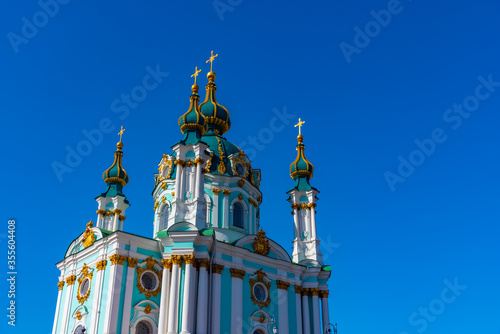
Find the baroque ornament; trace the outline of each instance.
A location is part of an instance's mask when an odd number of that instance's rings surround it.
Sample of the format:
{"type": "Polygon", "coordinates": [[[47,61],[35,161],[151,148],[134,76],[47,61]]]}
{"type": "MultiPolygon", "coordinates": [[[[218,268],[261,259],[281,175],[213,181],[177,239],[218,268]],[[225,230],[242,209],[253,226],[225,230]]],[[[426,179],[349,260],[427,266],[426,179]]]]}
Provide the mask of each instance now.
{"type": "Polygon", "coordinates": [[[258,235],[255,238],[253,244],[254,252],[258,254],[266,256],[269,254],[270,250],[270,246],[269,241],[265,236],[266,233],[262,230],[262,229],[258,231],[258,235]]]}
{"type": "Polygon", "coordinates": [[[93,273],[88,266],[84,263],[84,265],[82,268],[81,273],[81,277],[77,279],[79,284],[78,286],[77,295],[77,299],[80,304],[83,304],[88,298],[90,294],[92,278],[93,277],[93,273]],[[83,284],[87,284],[86,288],[83,292],[82,290],[82,285],[85,285],[83,284]],[[88,282],[88,285],[87,283],[83,282],[88,282]]]}
{"type": "Polygon", "coordinates": [[[271,282],[270,280],[263,271],[262,269],[259,269],[255,274],[254,276],[250,278],[249,282],[250,286],[251,298],[254,304],[259,305],[257,306],[261,309],[264,307],[268,307],[271,302],[270,293],[271,282]],[[254,294],[254,286],[259,283],[262,284],[267,290],[267,298],[264,300],[259,300],[254,294]]]}
{"type": "Polygon", "coordinates": [[[91,228],[93,225],[92,219],[88,224],[87,222],[87,227],[83,235],[82,242],[83,246],[86,248],[90,246],[95,242],[96,238],[94,232],[91,228]]]}
{"type": "Polygon", "coordinates": [[[145,260],[146,265],[136,268],[137,278],[137,287],[140,293],[145,295],[147,299],[153,296],[157,296],[161,289],[161,273],[154,267],[157,263],[151,256],[145,260]],[[153,290],[146,289],[142,284],[141,280],[142,276],[146,271],[154,275],[157,281],[156,288],[153,290]]]}

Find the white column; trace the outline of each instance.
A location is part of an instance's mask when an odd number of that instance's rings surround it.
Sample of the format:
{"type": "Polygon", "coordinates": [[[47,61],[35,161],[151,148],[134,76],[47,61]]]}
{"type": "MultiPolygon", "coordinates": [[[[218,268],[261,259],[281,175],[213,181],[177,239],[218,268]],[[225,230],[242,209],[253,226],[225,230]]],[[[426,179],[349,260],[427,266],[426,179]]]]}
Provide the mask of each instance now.
{"type": "Polygon", "coordinates": [[[256,234],[255,229],[254,219],[253,214],[254,208],[253,210],[253,206],[249,201],[249,208],[248,213],[249,211],[248,218],[248,230],[249,234],[256,234]]]}
{"type": "Polygon", "coordinates": [[[293,209],[294,227],[294,238],[296,238],[299,240],[301,239],[301,235],[299,219],[298,213],[299,214],[298,210],[295,208],[293,209]]]}
{"type": "MultiPolygon", "coordinates": [[[[76,277],[75,275],[75,280],[71,285],[67,284],[67,289],[65,298],[62,324],[62,328],[60,332],[61,333],[66,333],[67,331],[68,322],[69,318],[69,312],[71,307],[71,303],[74,286],[74,282],[76,281],[76,277]]],[[[69,276],[66,280],[66,283],[68,283],[69,276]]]]}
{"type": "Polygon", "coordinates": [[[223,228],[227,228],[229,227],[228,223],[229,213],[229,196],[224,194],[223,203],[223,228]]]}
{"type": "Polygon", "coordinates": [[[317,237],[316,226],[315,213],[315,209],[313,205],[310,209],[311,228],[311,239],[316,239],[317,237]]]}
{"type": "Polygon", "coordinates": [[[204,200],[204,196],[205,192],[204,187],[204,176],[202,172],[202,164],[198,164],[197,166],[198,184],[198,195],[199,195],[198,199],[202,201],[204,200]]]}
{"type": "Polygon", "coordinates": [[[167,330],[168,310],[168,298],[170,294],[169,292],[170,278],[170,270],[172,267],[172,263],[170,259],[164,259],[162,262],[163,264],[162,285],[161,292],[160,309],[158,331],[159,334],[166,334],[167,330]]]}
{"type": "Polygon", "coordinates": [[[117,332],[118,312],[115,311],[120,308],[120,300],[123,271],[123,264],[126,258],[127,257],[116,254],[110,257],[111,262],[110,274],[108,286],[108,293],[106,301],[106,313],[104,325],[104,334],[113,334],[117,332]]]}
{"type": "Polygon", "coordinates": [[[182,201],[184,201],[185,197],[185,192],[187,191],[185,185],[186,172],[186,168],[184,164],[183,164],[180,169],[181,175],[180,177],[179,196],[178,198],[182,201]]]}
{"type": "Polygon", "coordinates": [[[329,326],[330,322],[329,313],[328,299],[329,291],[327,290],[321,290],[320,293],[322,309],[323,331],[324,330],[325,331],[329,326]]]}
{"type": "Polygon", "coordinates": [[[219,194],[220,189],[212,189],[215,190],[213,193],[212,220],[212,227],[221,227],[219,223],[218,215],[219,213],[219,194]]]}
{"type": "Polygon", "coordinates": [[[175,196],[174,201],[180,198],[180,194],[181,190],[180,187],[181,183],[182,165],[180,164],[176,164],[176,173],[175,192],[175,196]]]}
{"type": "Polygon", "coordinates": [[[90,321],[90,325],[89,329],[88,334],[97,334],[98,323],[101,305],[101,298],[102,292],[103,278],[107,262],[107,260],[102,260],[98,262],[98,267],[101,266],[101,270],[98,269],[96,275],[95,282],[93,285],[94,293],[92,309],[92,313],[90,321]]]}
{"type": "Polygon", "coordinates": [[[134,275],[135,267],[137,263],[137,260],[129,257],[127,265],[128,266],[126,280],[125,295],[123,307],[123,315],[122,320],[121,333],[126,333],[129,331],[130,319],[130,315],[132,304],[132,296],[134,284],[134,275]]]}
{"type": "Polygon", "coordinates": [[[191,304],[192,298],[191,299],[192,287],[192,280],[193,276],[192,272],[193,268],[193,264],[195,260],[193,255],[185,255],[184,258],[186,263],[185,268],[184,284],[183,299],[182,322],[182,327],[181,334],[190,334],[191,325],[193,321],[194,305],[191,304]]]}
{"type": "Polygon", "coordinates": [[[289,310],[288,309],[288,290],[289,284],[286,282],[282,282],[278,281],[278,301],[279,323],[279,333],[289,333],[288,314],[289,310]]]}
{"type": "Polygon", "coordinates": [[[172,269],[170,291],[168,319],[168,334],[176,334],[178,326],[177,327],[178,314],[179,288],[179,284],[180,276],[179,278],[180,270],[179,266],[182,264],[182,256],[178,255],[172,255],[172,269]]]}
{"type": "Polygon", "coordinates": [[[302,288],[301,287],[296,285],[295,287],[296,305],[296,312],[297,330],[297,334],[302,334],[302,317],[301,298],[301,292],[302,288]]]}
{"type": "Polygon", "coordinates": [[[197,307],[197,317],[196,334],[207,334],[208,312],[208,275],[207,271],[209,263],[208,259],[200,259],[199,270],[198,294],[197,307]]]}
{"type": "MultiPolygon", "coordinates": [[[[56,309],[53,326],[52,334],[56,334],[57,321],[59,313],[60,304],[62,295],[63,287],[60,287],[58,291],[58,296],[57,300],[56,309]]],[[[62,283],[64,285],[64,281],[61,281],[62,283]]]]}
{"type": "Polygon", "coordinates": [[[245,271],[231,268],[231,274],[232,278],[231,285],[232,292],[231,293],[231,334],[241,334],[243,321],[242,314],[242,281],[245,271]]]}
{"type": "Polygon", "coordinates": [[[220,333],[220,320],[221,316],[220,314],[221,304],[221,274],[224,266],[213,263],[212,284],[212,329],[211,333],[220,333]]]}
{"type": "Polygon", "coordinates": [[[318,293],[319,293],[318,288],[313,288],[315,289],[311,289],[312,300],[313,316],[313,333],[317,334],[321,334],[321,323],[318,293]]]}
{"type": "Polygon", "coordinates": [[[308,299],[309,289],[305,288],[303,292],[302,293],[302,305],[303,325],[303,333],[306,334],[311,334],[310,331],[310,325],[309,306],[308,299]]]}
{"type": "Polygon", "coordinates": [[[118,217],[119,219],[119,214],[114,211],[113,216],[113,224],[112,231],[114,231],[118,230],[119,222],[118,217]]]}

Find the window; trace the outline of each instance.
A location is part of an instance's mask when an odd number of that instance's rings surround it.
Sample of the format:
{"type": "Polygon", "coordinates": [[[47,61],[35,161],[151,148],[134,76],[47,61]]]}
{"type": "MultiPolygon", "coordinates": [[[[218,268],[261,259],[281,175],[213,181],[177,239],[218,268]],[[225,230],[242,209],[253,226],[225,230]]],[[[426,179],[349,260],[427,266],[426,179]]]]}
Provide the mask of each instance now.
{"type": "Polygon", "coordinates": [[[266,334],[263,330],[259,329],[257,329],[252,333],[255,334],[266,334]]]}
{"type": "Polygon", "coordinates": [[[267,291],[266,287],[262,284],[260,283],[258,283],[254,285],[253,290],[253,294],[256,300],[260,302],[267,300],[267,291]]]}
{"type": "Polygon", "coordinates": [[[168,202],[164,207],[160,217],[160,230],[166,229],[168,226],[169,213],[169,209],[168,202]]]}
{"type": "Polygon", "coordinates": [[[146,321],[143,320],[143,321],[138,322],[136,326],[136,334],[152,334],[153,332],[151,325],[146,321]]]}
{"type": "Polygon", "coordinates": [[[244,213],[242,205],[239,203],[235,203],[233,206],[233,226],[240,228],[244,228],[243,219],[243,213],[244,213]]]}
{"type": "Polygon", "coordinates": [[[150,290],[148,291],[154,290],[157,288],[158,280],[155,274],[150,271],[147,271],[142,274],[141,279],[141,284],[145,291],[146,290],[150,290]]]}
{"type": "Polygon", "coordinates": [[[90,280],[89,278],[85,278],[81,284],[79,292],[80,297],[81,296],[85,296],[89,290],[90,280]]]}
{"type": "Polygon", "coordinates": [[[77,327],[74,332],[74,334],[84,334],[86,332],[85,328],[81,325],[77,326],[77,327]]]}

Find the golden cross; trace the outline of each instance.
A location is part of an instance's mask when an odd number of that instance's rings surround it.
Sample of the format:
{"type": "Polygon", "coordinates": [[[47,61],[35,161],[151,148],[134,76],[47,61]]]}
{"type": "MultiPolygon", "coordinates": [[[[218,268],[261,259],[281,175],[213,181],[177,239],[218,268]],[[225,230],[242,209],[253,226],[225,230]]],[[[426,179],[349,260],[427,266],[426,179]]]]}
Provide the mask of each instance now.
{"type": "Polygon", "coordinates": [[[217,56],[218,58],[218,54],[217,53],[214,57],[213,52],[212,50],[211,52],[211,57],[206,62],[207,64],[210,60],[211,66],[211,70],[209,71],[212,71],[213,67],[213,61],[217,56]]]}
{"type": "Polygon", "coordinates": [[[194,85],[196,85],[196,81],[197,77],[202,70],[200,69],[199,71],[197,68],[196,66],[195,71],[195,73],[190,76],[195,78],[194,85]]]}
{"type": "Polygon", "coordinates": [[[119,142],[121,142],[122,138],[122,134],[124,133],[125,129],[124,130],[122,125],[121,128],[121,129],[119,133],[117,134],[120,135],[120,139],[119,142]]]}
{"type": "Polygon", "coordinates": [[[301,118],[299,118],[299,122],[293,127],[297,127],[298,125],[299,129],[299,135],[301,135],[301,125],[302,127],[304,123],[305,125],[305,121],[301,121],[301,118]]]}

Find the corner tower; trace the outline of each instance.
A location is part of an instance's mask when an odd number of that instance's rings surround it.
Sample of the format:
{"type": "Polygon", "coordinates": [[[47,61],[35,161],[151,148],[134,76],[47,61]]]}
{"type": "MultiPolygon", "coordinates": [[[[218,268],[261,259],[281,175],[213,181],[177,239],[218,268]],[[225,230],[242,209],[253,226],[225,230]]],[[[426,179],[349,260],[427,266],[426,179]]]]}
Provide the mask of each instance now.
{"type": "Polygon", "coordinates": [[[297,263],[319,267],[323,266],[323,260],[319,245],[320,241],[317,237],[315,211],[316,204],[319,191],[310,185],[310,180],[313,175],[314,166],[307,160],[304,153],[305,149],[301,132],[301,128],[304,123],[299,117],[299,123],[294,127],[299,127],[299,134],[297,138],[298,143],[296,147],[297,151],[297,156],[290,166],[290,176],[295,182],[295,186],[287,192],[289,196],[288,200],[291,204],[293,210],[292,212],[294,219],[294,234],[292,260],[297,263]]]}

